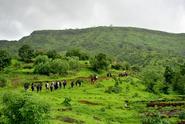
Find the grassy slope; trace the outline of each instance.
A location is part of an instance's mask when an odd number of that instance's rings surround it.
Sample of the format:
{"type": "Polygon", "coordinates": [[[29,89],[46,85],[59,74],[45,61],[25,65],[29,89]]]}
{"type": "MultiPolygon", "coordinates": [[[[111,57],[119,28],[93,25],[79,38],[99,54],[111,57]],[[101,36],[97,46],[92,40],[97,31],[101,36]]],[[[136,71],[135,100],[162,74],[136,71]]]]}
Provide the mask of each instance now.
{"type": "Polygon", "coordinates": [[[71,48],[81,48],[88,51],[91,51],[91,53],[104,52],[111,55],[117,55],[121,53],[130,52],[134,51],[143,52],[142,50],[151,51],[156,51],[162,53],[166,53],[173,52],[179,55],[184,55],[185,51],[184,52],[185,46],[185,34],[175,34],[149,30],[137,28],[125,27],[94,27],[96,28],[79,29],[57,30],[51,30],[35,31],[29,36],[22,38],[19,42],[15,42],[11,44],[4,42],[0,42],[0,46],[7,47],[11,47],[11,49],[16,50],[23,44],[31,44],[34,48],[45,49],[54,49],[60,51],[64,51],[71,48]]]}
{"type": "MultiPolygon", "coordinates": [[[[71,89],[69,85],[66,89],[63,89],[52,92],[47,92],[44,87],[43,92],[39,93],[34,92],[32,94],[39,98],[43,97],[42,98],[52,106],[51,115],[52,119],[50,121],[55,124],[64,124],[63,118],[68,117],[75,119],[79,121],[83,121],[88,124],[108,124],[106,123],[115,124],[138,124],[142,122],[140,116],[142,112],[146,109],[146,104],[141,103],[138,101],[148,101],[155,100],[161,98],[171,98],[171,96],[166,96],[162,95],[160,96],[149,93],[145,91],[145,87],[142,83],[138,81],[138,79],[132,76],[122,78],[124,82],[120,85],[122,88],[122,92],[118,94],[111,94],[105,93],[105,89],[109,86],[114,86],[114,80],[110,78],[106,80],[100,80],[96,83],[102,85],[91,85],[87,80],[82,87],[76,87],[71,89]],[[62,103],[65,97],[69,97],[73,100],[71,102],[72,106],[72,110],[62,111],[62,109],[67,109],[62,103]],[[79,100],[86,100],[95,103],[100,103],[100,105],[91,105],[79,103],[79,100]],[[125,100],[129,100],[129,108],[124,107],[125,100]]],[[[35,80],[47,80],[54,81],[52,80],[75,79],[78,77],[87,77],[91,74],[94,73],[86,67],[83,68],[75,74],[73,73],[65,77],[63,76],[56,76],[54,75],[50,77],[47,76],[35,75],[31,73],[33,69],[17,69],[12,66],[5,71],[5,73],[1,72],[1,75],[8,78],[9,86],[5,88],[0,89],[1,98],[4,91],[9,91],[13,90],[19,92],[24,92],[23,87],[23,82],[31,82],[35,80]]],[[[105,71],[104,73],[100,74],[99,77],[102,77],[106,75],[105,71]]],[[[172,118],[171,121],[173,122],[175,119],[172,118]]],[[[82,66],[85,62],[81,62],[82,66]]],[[[116,71],[112,70],[116,75],[116,71]]]]}

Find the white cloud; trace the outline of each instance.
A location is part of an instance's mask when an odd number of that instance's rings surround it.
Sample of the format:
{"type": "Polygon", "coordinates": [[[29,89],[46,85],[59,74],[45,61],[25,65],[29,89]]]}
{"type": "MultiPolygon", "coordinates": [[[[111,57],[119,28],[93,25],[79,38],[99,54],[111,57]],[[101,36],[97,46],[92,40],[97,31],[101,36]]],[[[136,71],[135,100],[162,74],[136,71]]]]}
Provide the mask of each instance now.
{"type": "Polygon", "coordinates": [[[27,35],[34,30],[51,29],[80,28],[95,26],[108,25],[112,24],[116,26],[132,26],[146,28],[171,32],[185,32],[185,0],[12,0],[0,0],[0,39],[18,39],[25,35],[27,35]]]}

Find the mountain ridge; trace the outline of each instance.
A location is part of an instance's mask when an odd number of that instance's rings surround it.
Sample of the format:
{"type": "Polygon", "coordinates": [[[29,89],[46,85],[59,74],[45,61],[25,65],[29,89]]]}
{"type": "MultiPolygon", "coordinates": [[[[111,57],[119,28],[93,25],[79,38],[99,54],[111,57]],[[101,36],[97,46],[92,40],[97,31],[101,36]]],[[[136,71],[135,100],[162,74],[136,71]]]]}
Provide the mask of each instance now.
{"type": "Polygon", "coordinates": [[[47,49],[45,50],[53,49],[59,52],[64,52],[70,49],[77,48],[81,49],[93,55],[94,54],[102,52],[108,54],[117,58],[123,58],[128,55],[132,56],[136,54],[144,54],[153,53],[153,52],[165,55],[172,54],[178,56],[185,56],[185,33],[171,33],[153,30],[141,28],[131,27],[121,27],[103,26],[95,27],[80,29],[52,30],[40,30],[34,31],[28,36],[23,37],[19,41],[15,42],[0,41],[0,48],[9,49],[13,54],[17,53],[18,49],[24,44],[30,45],[35,49],[47,49]]]}

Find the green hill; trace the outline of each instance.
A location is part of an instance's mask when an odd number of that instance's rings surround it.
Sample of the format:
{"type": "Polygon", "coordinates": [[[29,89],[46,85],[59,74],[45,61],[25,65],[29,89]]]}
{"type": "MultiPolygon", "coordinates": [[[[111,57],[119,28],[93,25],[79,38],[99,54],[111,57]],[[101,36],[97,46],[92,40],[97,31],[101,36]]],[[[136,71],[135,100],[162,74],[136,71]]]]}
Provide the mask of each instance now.
{"type": "MultiPolygon", "coordinates": [[[[102,52],[107,54],[107,56],[101,54],[89,60],[78,60],[78,58],[72,57],[56,56],[58,57],[48,58],[50,56],[34,56],[31,61],[24,62],[19,58],[12,58],[10,65],[0,70],[0,123],[6,123],[10,122],[19,123],[34,123],[40,121],[48,121],[52,124],[67,124],[71,123],[80,124],[147,124],[152,123],[159,124],[172,124],[183,123],[185,120],[185,103],[184,99],[185,79],[185,34],[175,34],[138,28],[124,27],[97,27],[93,28],[60,30],[51,30],[35,31],[28,36],[24,37],[18,41],[0,41],[0,49],[6,49],[13,55],[18,54],[18,50],[22,45],[27,44],[31,46],[36,50],[55,50],[62,55],[68,50],[73,49],[78,49],[87,52],[91,57],[96,54],[102,52]],[[94,65],[103,66],[107,65],[107,67],[98,72],[93,69],[94,65]],[[49,83],[50,89],[48,89],[46,83],[49,83]],[[27,92],[24,88],[29,85],[27,92]],[[98,78],[92,80],[93,75],[98,78]],[[64,81],[68,83],[64,88],[64,81]],[[117,61],[111,61],[109,66],[109,59],[117,61]],[[63,86],[58,83],[59,82],[63,83],[63,86]],[[79,80],[82,83],[78,84],[79,80]],[[41,109],[47,107],[47,109],[41,109]],[[111,74],[111,76],[106,75],[111,74]]],[[[5,55],[3,50],[2,62],[6,61],[10,58],[5,55]]],[[[33,55],[28,52],[28,56],[33,55]]]]}
{"type": "Polygon", "coordinates": [[[142,58],[144,59],[150,56],[159,56],[159,54],[163,56],[175,55],[176,56],[185,56],[185,34],[176,34],[150,30],[138,28],[128,27],[93,27],[95,28],[77,29],[55,30],[47,30],[35,31],[31,33],[31,35],[24,37],[17,42],[0,41],[0,48],[6,48],[10,49],[15,54],[19,47],[24,44],[28,44],[37,49],[54,49],[60,52],[66,51],[66,50],[74,48],[79,48],[92,54],[102,52],[119,59],[129,61],[135,63],[139,63],[133,61],[138,60],[142,58]],[[131,56],[133,60],[130,60],[131,56]]]}

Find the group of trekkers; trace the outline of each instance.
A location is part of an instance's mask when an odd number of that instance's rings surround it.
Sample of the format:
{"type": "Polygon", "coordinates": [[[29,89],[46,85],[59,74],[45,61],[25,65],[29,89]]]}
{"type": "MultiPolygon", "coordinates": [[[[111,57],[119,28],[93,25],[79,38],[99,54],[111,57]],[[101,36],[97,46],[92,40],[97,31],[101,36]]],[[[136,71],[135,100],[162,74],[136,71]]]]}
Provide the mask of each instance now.
{"type": "MultiPolygon", "coordinates": [[[[45,84],[44,82],[45,88],[48,92],[50,90],[51,92],[58,89],[63,89],[61,88],[65,89],[67,85],[67,80],[62,80],[64,81],[54,81],[50,83],[49,82],[48,80],[45,84]]],[[[41,87],[43,87],[43,83],[39,82],[37,83],[32,83],[31,86],[31,91],[35,91],[36,90],[37,92],[41,92],[43,88],[41,87]]],[[[75,85],[80,87],[82,84],[83,80],[77,79],[79,80],[74,81],[73,79],[70,84],[72,89],[75,85]]],[[[28,90],[30,85],[29,83],[25,83],[24,86],[25,91],[26,91],[28,90]]]]}
{"type": "MultiPolygon", "coordinates": [[[[62,80],[64,81],[53,81],[50,83],[48,82],[50,81],[48,81],[44,83],[45,84],[45,88],[48,92],[50,90],[51,92],[58,89],[63,89],[61,88],[65,89],[67,85],[67,80],[62,80]]],[[[31,90],[33,91],[37,90],[35,91],[40,92],[42,91],[43,83],[42,82],[38,82],[36,83],[32,83],[31,86],[31,90]]],[[[81,83],[85,81],[81,79],[77,79],[79,80],[74,81],[76,80],[72,80],[70,83],[70,87],[73,88],[75,85],[80,87],[83,84],[81,83]]],[[[98,76],[95,74],[93,75],[91,75],[90,78],[91,84],[93,84],[98,80],[98,76]]],[[[128,76],[128,73],[124,71],[124,72],[118,74],[119,78],[120,77],[128,76]]],[[[24,86],[25,91],[27,91],[28,90],[30,85],[29,83],[25,83],[24,86]]],[[[108,77],[112,77],[113,76],[111,72],[108,72],[106,76],[108,77]]]]}

